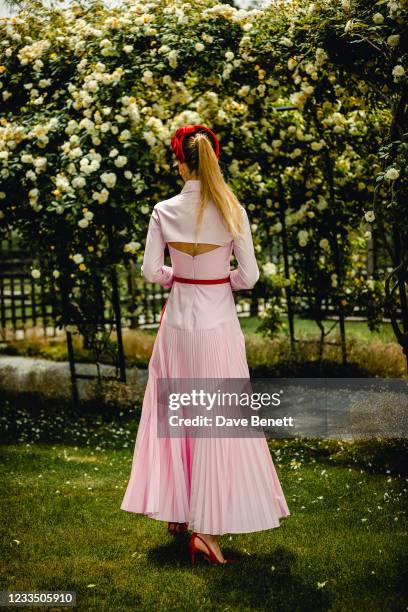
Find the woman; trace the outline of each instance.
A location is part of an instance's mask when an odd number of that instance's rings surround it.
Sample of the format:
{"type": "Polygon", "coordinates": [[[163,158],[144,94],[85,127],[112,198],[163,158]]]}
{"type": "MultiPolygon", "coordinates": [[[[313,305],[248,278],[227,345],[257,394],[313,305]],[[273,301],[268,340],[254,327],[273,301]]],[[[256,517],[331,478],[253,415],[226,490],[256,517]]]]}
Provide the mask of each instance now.
{"type": "Polygon", "coordinates": [[[202,125],[180,127],[172,138],[172,148],[178,161],[179,172],[185,183],[180,193],[155,205],[150,220],[142,269],[145,279],[171,290],[158,332],[149,366],[149,375],[135,447],[130,478],[121,508],[126,511],[144,514],[154,519],[168,522],[168,528],[173,534],[189,529],[194,531],[188,544],[192,563],[198,552],[213,563],[228,563],[221,551],[217,536],[227,533],[246,533],[279,527],[279,518],[290,515],[265,438],[205,438],[201,437],[163,438],[157,436],[157,378],[180,378],[249,378],[244,339],[237,315],[232,291],[252,288],[259,276],[247,214],[225,182],[219,165],[220,145],[213,131],[202,125]],[[164,266],[164,250],[168,244],[172,266],[164,266]],[[237,268],[230,271],[230,258],[233,251],[237,261],[237,268]]]}

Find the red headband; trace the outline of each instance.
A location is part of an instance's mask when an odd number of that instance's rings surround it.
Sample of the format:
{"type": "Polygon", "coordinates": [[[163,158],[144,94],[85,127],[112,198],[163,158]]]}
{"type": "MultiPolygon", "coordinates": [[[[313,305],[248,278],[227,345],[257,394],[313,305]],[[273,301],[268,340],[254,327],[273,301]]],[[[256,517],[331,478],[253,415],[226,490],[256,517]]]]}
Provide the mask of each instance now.
{"type": "Polygon", "coordinates": [[[171,140],[171,146],[174,153],[177,159],[181,162],[185,162],[185,157],[183,149],[183,141],[185,136],[193,134],[202,130],[207,133],[212,137],[214,143],[216,156],[219,158],[220,152],[220,144],[214,132],[209,128],[205,126],[197,124],[198,125],[189,125],[178,128],[171,140]]]}

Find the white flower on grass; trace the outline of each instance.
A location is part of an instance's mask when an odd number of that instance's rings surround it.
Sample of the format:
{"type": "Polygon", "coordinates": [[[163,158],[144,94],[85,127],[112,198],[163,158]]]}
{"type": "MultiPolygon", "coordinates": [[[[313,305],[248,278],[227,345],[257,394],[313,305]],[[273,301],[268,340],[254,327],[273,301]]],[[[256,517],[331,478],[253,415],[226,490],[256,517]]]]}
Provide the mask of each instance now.
{"type": "Polygon", "coordinates": [[[383,24],[384,20],[384,18],[382,14],[380,13],[375,13],[372,18],[374,23],[377,25],[379,25],[383,24]]]}
{"type": "Polygon", "coordinates": [[[272,262],[268,262],[263,265],[262,270],[263,272],[266,277],[270,277],[276,275],[277,271],[277,265],[272,262]]]}
{"type": "Polygon", "coordinates": [[[399,44],[400,40],[400,36],[396,34],[392,35],[390,35],[387,39],[387,44],[392,47],[397,47],[399,44]]]}
{"type": "Polygon", "coordinates": [[[111,188],[115,186],[117,178],[115,173],[111,172],[105,172],[100,177],[102,182],[109,188],[111,188]]]}
{"type": "Polygon", "coordinates": [[[374,211],[367,211],[365,214],[365,220],[370,223],[374,221],[375,219],[375,215],[374,211]]]}
{"type": "Polygon", "coordinates": [[[82,255],[83,254],[77,253],[73,256],[72,260],[73,258],[74,263],[79,264],[81,264],[84,260],[84,259],[82,255]]]}
{"type": "Polygon", "coordinates": [[[320,589],[324,588],[328,581],[327,580],[323,582],[317,582],[317,588],[320,589]]]}
{"type": "Polygon", "coordinates": [[[392,74],[394,77],[394,81],[396,81],[401,78],[405,76],[405,70],[403,66],[399,64],[393,67],[392,74]]]}
{"type": "Polygon", "coordinates": [[[35,279],[37,279],[41,277],[41,273],[40,270],[36,269],[33,269],[31,272],[31,276],[35,279]]]}
{"type": "Polygon", "coordinates": [[[385,178],[389,180],[394,180],[398,179],[399,175],[399,170],[395,168],[392,167],[388,169],[385,174],[385,178]]]}

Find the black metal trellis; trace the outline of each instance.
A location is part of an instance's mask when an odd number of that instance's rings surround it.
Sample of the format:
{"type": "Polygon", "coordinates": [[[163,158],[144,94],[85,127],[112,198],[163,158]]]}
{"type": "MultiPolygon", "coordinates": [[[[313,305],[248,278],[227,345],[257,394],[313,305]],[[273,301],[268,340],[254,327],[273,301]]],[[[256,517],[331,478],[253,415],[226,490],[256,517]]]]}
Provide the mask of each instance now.
{"type": "MultiPolygon", "coordinates": [[[[119,369],[119,375],[100,375],[99,363],[94,349],[94,355],[97,368],[97,374],[78,373],[72,332],[66,328],[66,336],[72,391],[72,397],[75,404],[79,403],[78,381],[82,379],[115,380],[126,383],[126,367],[122,333],[121,308],[118,284],[118,279],[114,257],[113,218],[113,213],[110,207],[106,204],[106,230],[108,242],[108,249],[110,262],[109,271],[109,278],[111,286],[111,293],[110,300],[113,311],[113,317],[105,317],[105,300],[100,277],[94,277],[94,286],[98,307],[97,316],[90,318],[79,317],[77,312],[73,312],[70,296],[70,290],[67,276],[63,273],[60,280],[62,316],[65,325],[88,326],[98,326],[115,325],[117,346],[116,373],[119,369]]],[[[68,246],[66,242],[62,241],[59,250],[60,268],[63,271],[68,269],[67,260],[68,246]]]]}

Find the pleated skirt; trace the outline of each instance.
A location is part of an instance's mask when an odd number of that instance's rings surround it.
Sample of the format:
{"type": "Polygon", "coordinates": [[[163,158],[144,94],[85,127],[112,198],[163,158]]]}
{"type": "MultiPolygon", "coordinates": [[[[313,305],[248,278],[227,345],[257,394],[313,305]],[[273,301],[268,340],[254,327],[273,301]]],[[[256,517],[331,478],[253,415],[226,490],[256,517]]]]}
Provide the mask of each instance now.
{"type": "Polygon", "coordinates": [[[201,533],[220,535],[228,533],[249,533],[278,527],[280,518],[288,516],[289,511],[265,437],[232,438],[218,437],[200,437],[160,438],[157,434],[157,378],[249,378],[244,337],[237,318],[210,329],[182,329],[163,323],[158,332],[149,366],[149,374],[134,451],[130,477],[121,506],[122,510],[146,515],[155,520],[188,523],[191,530],[201,533]]]}

